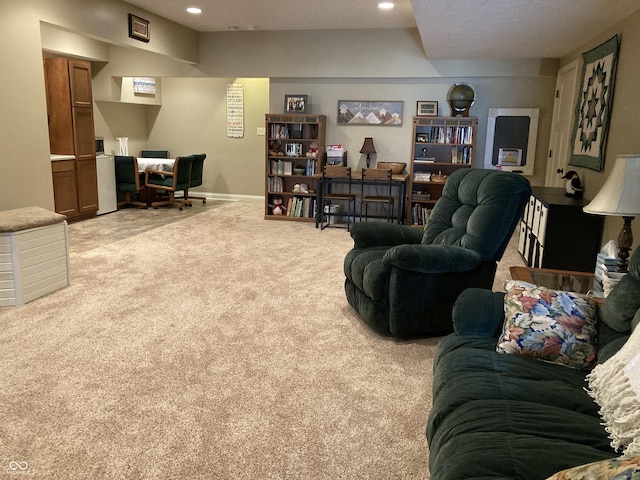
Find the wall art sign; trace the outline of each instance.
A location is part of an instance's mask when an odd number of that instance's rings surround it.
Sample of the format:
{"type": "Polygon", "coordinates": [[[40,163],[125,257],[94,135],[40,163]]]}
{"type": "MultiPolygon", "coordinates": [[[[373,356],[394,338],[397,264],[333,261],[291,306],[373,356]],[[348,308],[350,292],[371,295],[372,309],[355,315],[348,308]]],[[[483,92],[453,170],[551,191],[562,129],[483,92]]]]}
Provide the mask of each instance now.
{"type": "Polygon", "coordinates": [[[227,136],[233,138],[242,138],[244,135],[243,100],[243,88],[242,84],[227,84],[227,136]]]}
{"type": "Polygon", "coordinates": [[[155,95],[156,91],[156,83],[155,78],[151,77],[133,77],[133,90],[134,94],[138,94],[155,95]]]}
{"type": "Polygon", "coordinates": [[[129,37],[145,42],[150,42],[149,21],[135,15],[129,13],[128,17],[129,25],[129,37]]]}
{"type": "Polygon", "coordinates": [[[403,121],[403,101],[368,101],[338,100],[338,125],[368,125],[391,126],[401,126],[403,121]]]}
{"type": "Polygon", "coordinates": [[[619,41],[617,35],[606,42],[583,54],[582,84],[576,104],[575,115],[575,125],[572,135],[570,165],[585,167],[597,171],[602,170],[610,117],[619,45],[619,41]]]}

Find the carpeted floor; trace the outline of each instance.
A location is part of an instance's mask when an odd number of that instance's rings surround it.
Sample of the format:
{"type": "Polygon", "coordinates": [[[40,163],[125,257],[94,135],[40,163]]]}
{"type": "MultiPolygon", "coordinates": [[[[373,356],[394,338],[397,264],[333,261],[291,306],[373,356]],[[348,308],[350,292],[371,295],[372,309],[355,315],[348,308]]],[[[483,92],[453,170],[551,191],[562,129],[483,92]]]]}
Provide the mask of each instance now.
{"type": "Polygon", "coordinates": [[[346,302],[343,290],[342,259],[353,243],[346,230],[330,229],[321,231],[308,224],[263,220],[261,203],[226,203],[200,205],[181,215],[177,210],[126,210],[70,226],[72,285],[21,307],[0,308],[0,464],[27,467],[23,472],[36,478],[147,479],[428,479],[428,452],[424,430],[431,400],[431,368],[437,338],[401,342],[379,337],[362,324],[346,302]]]}

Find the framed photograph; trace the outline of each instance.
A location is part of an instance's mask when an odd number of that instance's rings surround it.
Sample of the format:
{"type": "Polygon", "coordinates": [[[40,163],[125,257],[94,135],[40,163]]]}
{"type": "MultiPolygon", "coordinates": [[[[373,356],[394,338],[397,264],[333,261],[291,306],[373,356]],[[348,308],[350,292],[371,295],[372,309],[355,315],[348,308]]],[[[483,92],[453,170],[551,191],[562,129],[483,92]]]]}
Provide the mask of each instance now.
{"type": "Polygon", "coordinates": [[[401,126],[403,121],[403,101],[362,101],[338,100],[338,125],[358,125],[381,126],[401,126]]]}
{"type": "Polygon", "coordinates": [[[438,116],[438,101],[418,101],[417,104],[416,116],[438,116]]]}
{"type": "Polygon", "coordinates": [[[307,113],[307,107],[308,95],[285,95],[284,102],[284,109],[286,113],[307,113]]]}
{"type": "Polygon", "coordinates": [[[149,21],[129,13],[128,17],[129,21],[129,37],[145,42],[149,42],[150,38],[149,31],[149,21]]]}

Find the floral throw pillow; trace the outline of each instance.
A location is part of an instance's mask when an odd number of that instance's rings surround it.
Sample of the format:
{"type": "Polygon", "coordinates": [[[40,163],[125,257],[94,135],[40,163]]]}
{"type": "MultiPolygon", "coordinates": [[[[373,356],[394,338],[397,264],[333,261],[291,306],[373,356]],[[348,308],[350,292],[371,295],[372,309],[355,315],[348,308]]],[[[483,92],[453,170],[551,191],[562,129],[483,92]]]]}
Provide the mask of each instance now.
{"type": "Polygon", "coordinates": [[[557,473],[552,476],[547,478],[547,480],[613,480],[635,480],[640,479],[640,457],[636,457],[628,458],[621,457],[592,463],[571,468],[557,473]]]}
{"type": "Polygon", "coordinates": [[[595,307],[586,299],[578,293],[553,290],[521,281],[508,280],[505,284],[505,321],[502,333],[498,340],[497,353],[519,354],[578,369],[590,369],[596,361],[596,350],[595,346],[596,330],[595,307]]]}

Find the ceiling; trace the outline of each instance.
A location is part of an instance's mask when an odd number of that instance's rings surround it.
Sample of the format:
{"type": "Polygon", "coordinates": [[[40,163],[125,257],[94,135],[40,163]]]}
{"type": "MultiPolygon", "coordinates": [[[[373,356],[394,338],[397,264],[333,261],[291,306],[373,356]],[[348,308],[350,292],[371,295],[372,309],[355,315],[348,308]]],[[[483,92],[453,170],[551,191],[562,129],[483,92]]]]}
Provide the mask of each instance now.
{"type": "Polygon", "coordinates": [[[201,32],[239,30],[377,29],[384,28],[418,28],[427,58],[432,60],[480,58],[491,59],[526,58],[559,58],[579,48],[592,38],[608,30],[622,20],[640,9],[640,0],[394,0],[395,8],[386,13],[377,8],[378,0],[126,0],[131,4],[201,32]],[[202,15],[192,15],[185,11],[190,5],[202,8],[202,15]]]}

